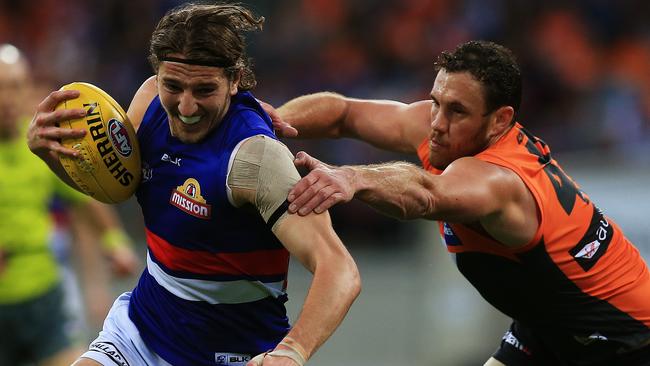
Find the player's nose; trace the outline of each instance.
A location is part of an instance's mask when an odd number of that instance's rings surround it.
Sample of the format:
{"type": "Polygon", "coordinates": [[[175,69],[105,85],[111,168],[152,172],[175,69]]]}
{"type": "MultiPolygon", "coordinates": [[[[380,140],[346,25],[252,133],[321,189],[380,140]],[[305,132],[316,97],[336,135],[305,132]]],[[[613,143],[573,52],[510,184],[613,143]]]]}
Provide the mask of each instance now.
{"type": "Polygon", "coordinates": [[[186,91],[181,94],[180,97],[178,108],[179,113],[184,116],[191,116],[198,110],[198,106],[194,97],[191,92],[186,91]]]}

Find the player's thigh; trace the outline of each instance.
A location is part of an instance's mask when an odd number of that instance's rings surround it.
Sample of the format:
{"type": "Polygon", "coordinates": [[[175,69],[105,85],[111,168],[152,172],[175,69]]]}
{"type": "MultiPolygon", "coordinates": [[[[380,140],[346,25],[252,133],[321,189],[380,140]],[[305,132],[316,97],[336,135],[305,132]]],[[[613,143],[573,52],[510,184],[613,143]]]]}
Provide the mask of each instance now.
{"type": "Polygon", "coordinates": [[[80,358],[70,366],[103,366],[100,363],[90,359],[86,358],[80,358]]]}
{"type": "Polygon", "coordinates": [[[506,366],[505,364],[499,361],[492,357],[490,357],[490,359],[482,366],[506,366]]]}

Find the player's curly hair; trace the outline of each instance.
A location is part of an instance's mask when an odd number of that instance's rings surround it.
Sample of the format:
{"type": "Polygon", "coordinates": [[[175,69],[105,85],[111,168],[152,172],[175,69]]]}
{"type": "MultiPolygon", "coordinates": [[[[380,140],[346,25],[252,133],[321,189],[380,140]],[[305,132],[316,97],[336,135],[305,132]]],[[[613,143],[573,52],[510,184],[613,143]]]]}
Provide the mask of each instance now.
{"type": "Polygon", "coordinates": [[[239,90],[249,90],[255,87],[256,79],[251,67],[251,61],[247,56],[244,32],[261,30],[264,22],[264,17],[258,16],[239,4],[210,4],[188,3],[175,8],[166,13],[159,22],[151,37],[149,61],[157,74],[161,60],[172,54],[178,53],[193,61],[209,65],[214,64],[225,64],[224,70],[229,80],[233,80],[235,74],[241,70],[242,74],[239,84],[239,90]]]}
{"type": "Polygon", "coordinates": [[[512,106],[517,116],[521,102],[522,86],[522,81],[520,69],[515,57],[511,51],[505,47],[488,41],[470,41],[460,45],[451,52],[442,52],[435,63],[436,71],[443,69],[449,72],[468,72],[478,81],[482,83],[487,114],[503,106],[512,106]]]}

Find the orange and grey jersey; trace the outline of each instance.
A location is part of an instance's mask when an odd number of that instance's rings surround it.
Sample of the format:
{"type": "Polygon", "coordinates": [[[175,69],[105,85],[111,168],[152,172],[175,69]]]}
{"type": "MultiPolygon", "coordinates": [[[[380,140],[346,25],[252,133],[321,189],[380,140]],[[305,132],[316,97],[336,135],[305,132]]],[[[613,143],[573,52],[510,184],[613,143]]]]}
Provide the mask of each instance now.
{"type": "MultiPolygon", "coordinates": [[[[620,351],[637,347],[650,339],[650,273],[638,251],[623,234],[620,228],[597,207],[551,156],[548,146],[517,123],[505,136],[475,157],[480,160],[510,169],[519,176],[534,197],[538,210],[539,226],[532,240],[525,246],[515,249],[508,248],[497,241],[478,225],[440,222],[440,230],[449,252],[454,253],[459,270],[478,290],[484,298],[504,313],[545,335],[543,342],[565,359],[577,359],[586,355],[578,355],[580,346],[606,341],[620,351]]],[[[435,174],[441,173],[429,164],[427,140],[417,150],[425,169],[435,174]]]]}

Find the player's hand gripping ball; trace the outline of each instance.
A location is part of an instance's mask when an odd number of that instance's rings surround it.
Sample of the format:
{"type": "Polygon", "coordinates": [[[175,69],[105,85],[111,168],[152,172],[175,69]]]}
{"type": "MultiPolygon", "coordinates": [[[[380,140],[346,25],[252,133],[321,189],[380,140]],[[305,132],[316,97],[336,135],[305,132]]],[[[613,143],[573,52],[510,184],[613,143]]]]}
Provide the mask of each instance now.
{"type": "Polygon", "coordinates": [[[136,133],[125,112],[113,98],[101,89],[88,83],[76,82],[61,87],[62,90],[79,90],[81,95],[77,98],[65,101],[57,106],[56,109],[84,109],[88,112],[84,118],[60,122],[60,128],[83,129],[87,131],[83,138],[61,140],[62,145],[77,150],[80,156],[76,158],[60,155],[60,161],[68,175],[84,193],[100,201],[107,203],[116,203],[124,201],[133,195],[140,181],[141,173],[141,160],[136,133]]]}

